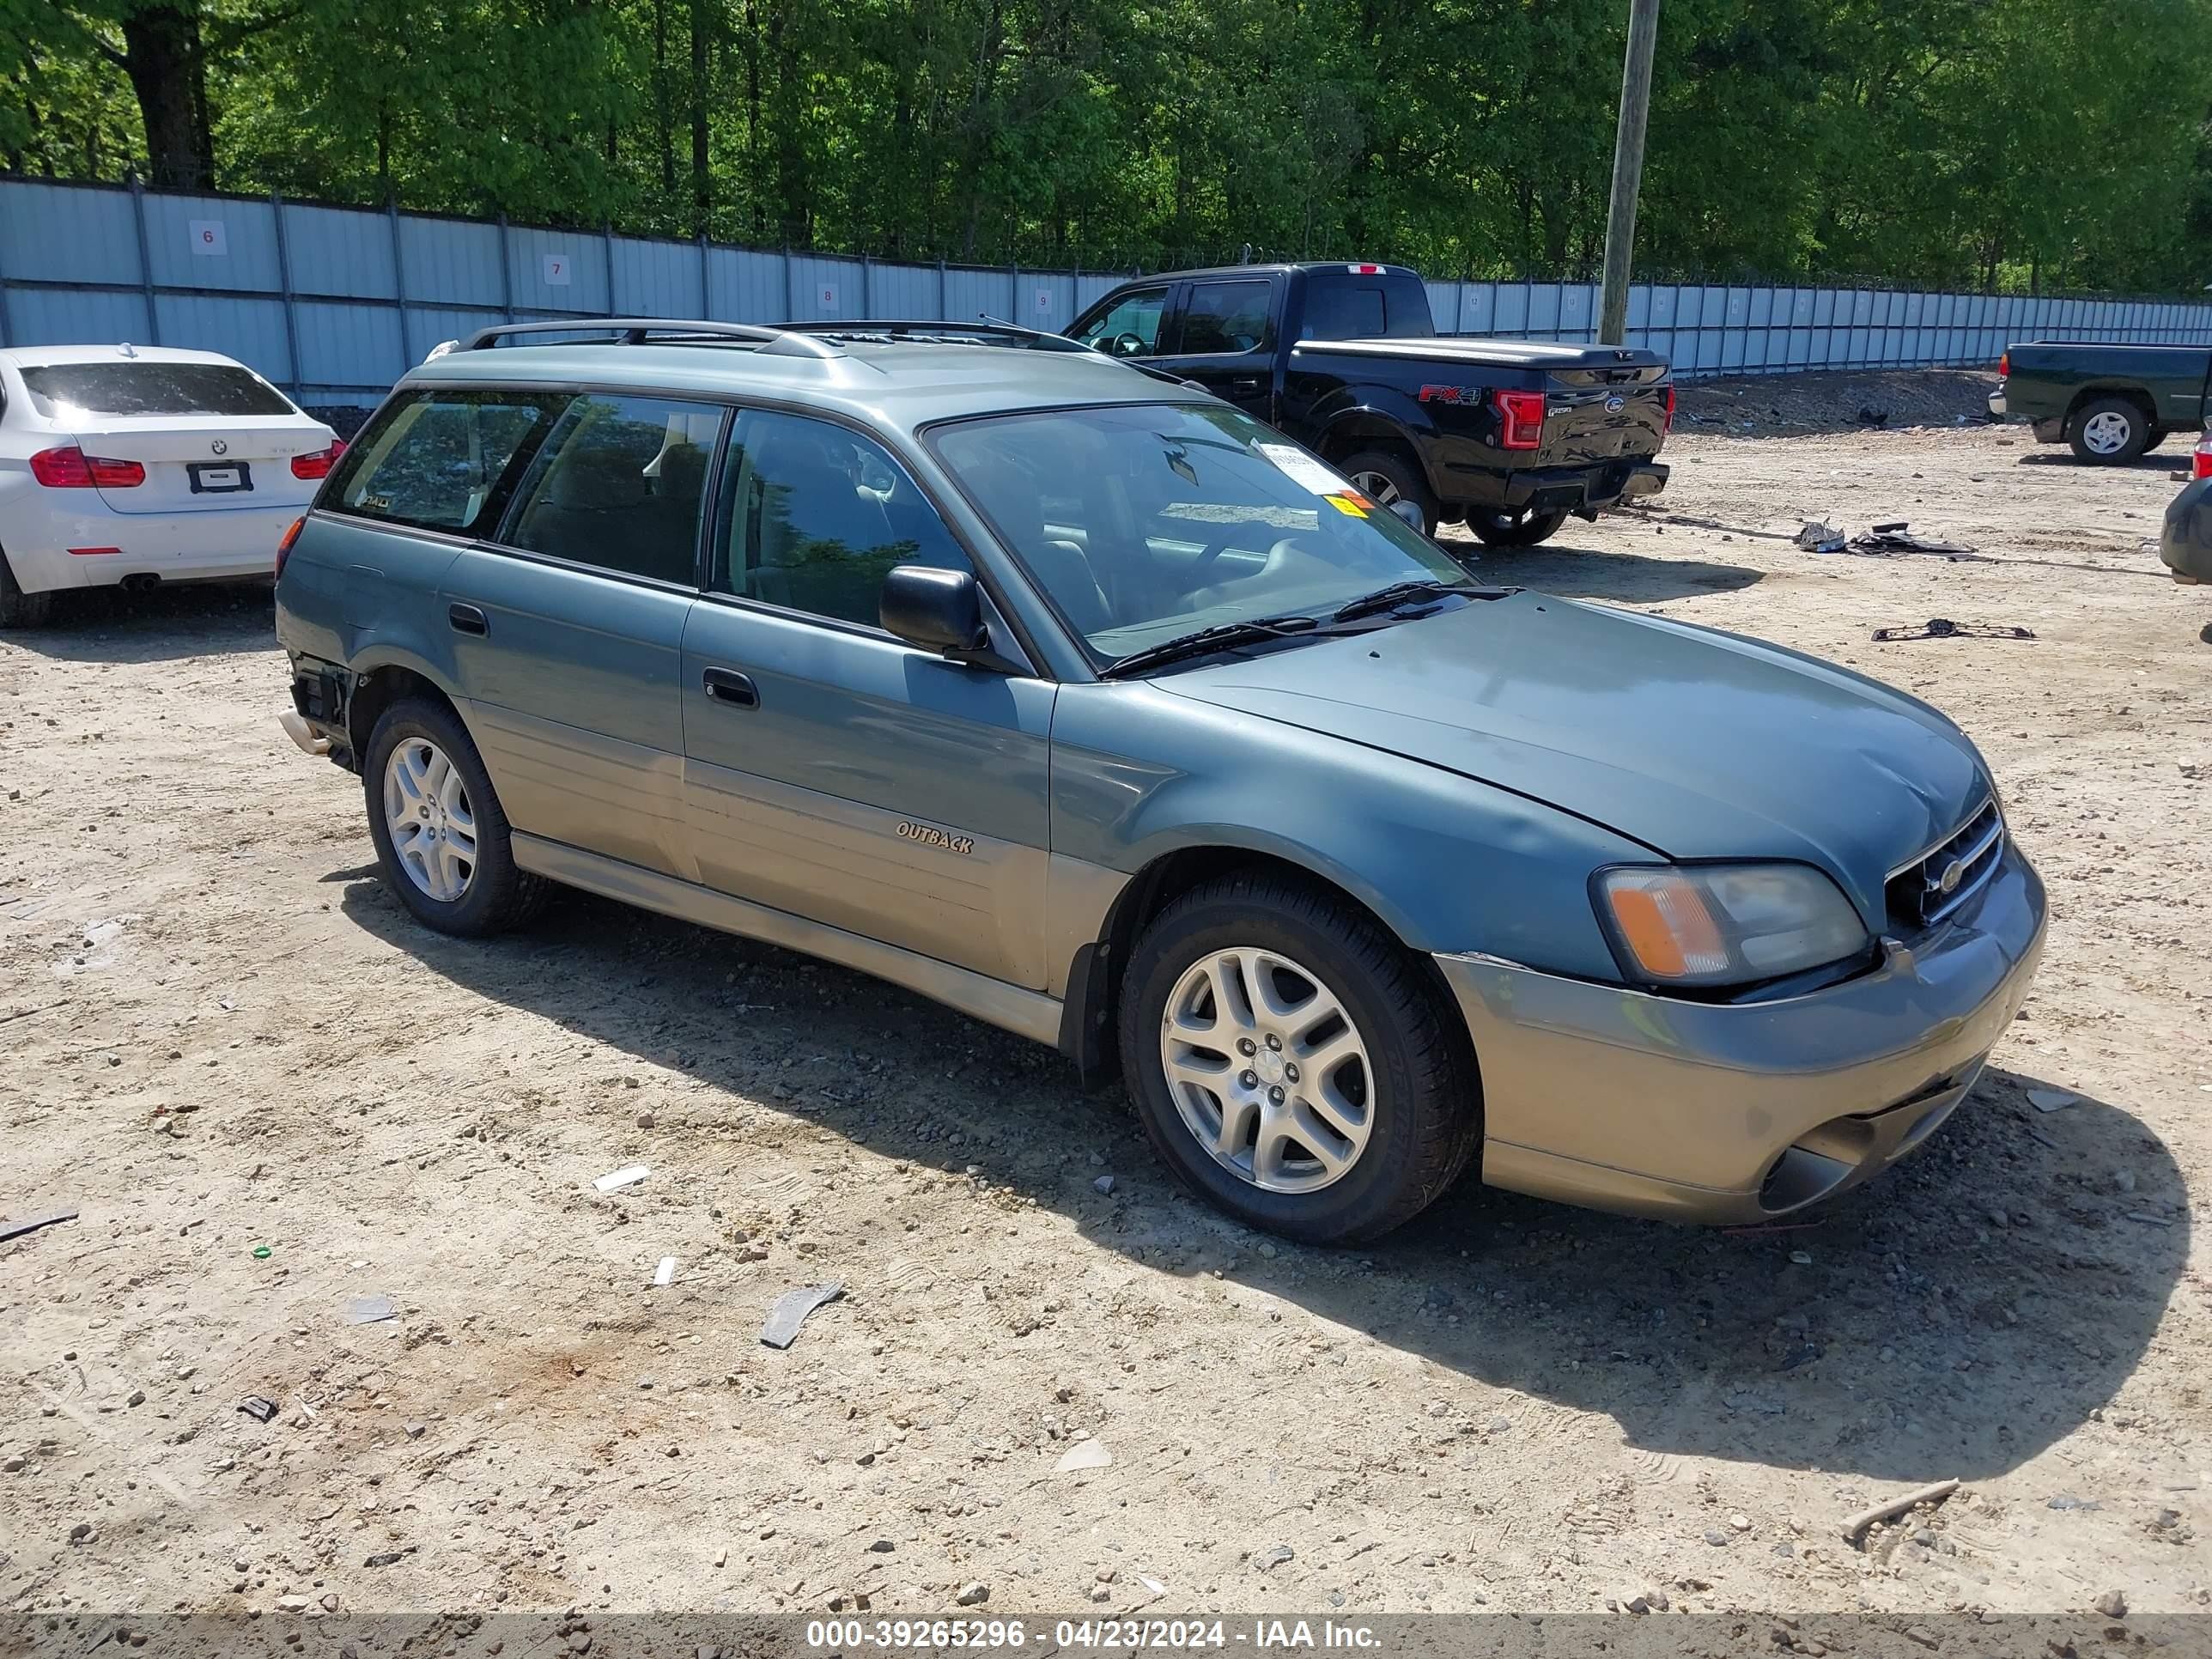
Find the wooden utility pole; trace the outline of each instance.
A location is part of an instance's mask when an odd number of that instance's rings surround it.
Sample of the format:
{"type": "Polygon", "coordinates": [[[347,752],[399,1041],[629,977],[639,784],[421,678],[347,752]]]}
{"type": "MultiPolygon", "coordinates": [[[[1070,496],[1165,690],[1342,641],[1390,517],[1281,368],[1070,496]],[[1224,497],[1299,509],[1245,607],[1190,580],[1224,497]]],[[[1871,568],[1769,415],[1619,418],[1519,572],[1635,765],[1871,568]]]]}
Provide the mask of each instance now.
{"type": "Polygon", "coordinates": [[[1659,0],[1631,0],[1630,21],[1618,120],[1613,179],[1603,263],[1599,336],[1601,343],[1625,344],[1628,295],[1638,200],[1644,149],[1659,0]]]}

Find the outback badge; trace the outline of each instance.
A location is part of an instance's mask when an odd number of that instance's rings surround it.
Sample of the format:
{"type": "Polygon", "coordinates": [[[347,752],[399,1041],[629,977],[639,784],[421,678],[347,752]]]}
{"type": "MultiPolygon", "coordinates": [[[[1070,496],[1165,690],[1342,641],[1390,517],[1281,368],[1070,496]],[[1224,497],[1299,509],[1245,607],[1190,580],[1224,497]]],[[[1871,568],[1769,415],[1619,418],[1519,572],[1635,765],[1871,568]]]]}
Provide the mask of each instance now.
{"type": "Polygon", "coordinates": [[[975,849],[973,837],[951,834],[933,826],[909,820],[902,820],[896,827],[896,832],[901,837],[964,855],[972,854],[975,849]]]}

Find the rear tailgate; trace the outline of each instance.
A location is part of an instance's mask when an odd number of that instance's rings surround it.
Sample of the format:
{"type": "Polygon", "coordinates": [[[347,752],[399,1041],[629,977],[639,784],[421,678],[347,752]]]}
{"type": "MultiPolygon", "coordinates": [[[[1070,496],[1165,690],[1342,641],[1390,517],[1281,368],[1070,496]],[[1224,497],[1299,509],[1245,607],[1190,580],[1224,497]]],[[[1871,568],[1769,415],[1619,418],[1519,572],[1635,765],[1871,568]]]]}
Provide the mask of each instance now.
{"type": "Polygon", "coordinates": [[[130,487],[103,486],[99,493],[108,507],[123,514],[163,514],[306,505],[319,488],[319,476],[305,479],[294,476],[292,458],[328,449],[336,439],[331,428],[301,414],[260,416],[166,415],[140,418],[90,416],[70,434],[88,456],[137,463],[143,468],[143,483],[130,487]]]}
{"type": "Polygon", "coordinates": [[[1540,446],[1534,458],[1534,465],[1569,466],[1625,459],[1647,459],[1659,451],[1666,432],[1668,370],[1665,362],[1649,352],[1601,347],[1587,349],[1588,363],[1547,366],[1546,410],[1540,446]]]}

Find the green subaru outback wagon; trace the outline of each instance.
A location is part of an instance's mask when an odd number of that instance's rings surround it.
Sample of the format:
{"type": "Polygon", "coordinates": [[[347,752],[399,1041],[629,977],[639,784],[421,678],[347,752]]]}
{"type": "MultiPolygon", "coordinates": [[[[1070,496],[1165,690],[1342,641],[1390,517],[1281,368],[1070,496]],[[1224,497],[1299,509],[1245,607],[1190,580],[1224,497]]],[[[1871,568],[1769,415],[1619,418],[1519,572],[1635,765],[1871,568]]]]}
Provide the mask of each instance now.
{"type": "Polygon", "coordinates": [[[1796,1212],[1864,1181],[1921,1143],[1960,1105],[2025,993],[2045,937],[2045,897],[1974,745],[1935,709],[1856,673],[1759,641],[1474,580],[1457,561],[1281,434],[1200,391],[1020,330],[912,325],[799,330],[623,322],[491,330],[408,374],[335,470],[280,560],[277,632],[292,663],[294,739],[359,773],[384,878],[427,927],[474,936],[522,922],[557,885],[576,887],[850,965],[1062,1050],[1090,1076],[1119,1069],[1158,1152],[1192,1188],[1250,1223],[1313,1241],[1367,1237],[1407,1220],[1471,1168],[1492,1186],[1667,1218],[1736,1223],[1796,1212]]]}

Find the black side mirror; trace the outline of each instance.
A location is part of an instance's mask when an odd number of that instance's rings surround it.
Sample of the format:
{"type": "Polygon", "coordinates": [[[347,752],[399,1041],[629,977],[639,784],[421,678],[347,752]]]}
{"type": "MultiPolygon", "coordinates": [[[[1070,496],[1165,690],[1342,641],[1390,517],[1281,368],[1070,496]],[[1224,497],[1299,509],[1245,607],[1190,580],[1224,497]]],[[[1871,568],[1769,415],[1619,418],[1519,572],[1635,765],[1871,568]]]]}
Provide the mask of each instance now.
{"type": "Polygon", "coordinates": [[[1416,502],[1402,497],[1389,504],[1389,510],[1416,531],[1426,536],[1427,532],[1421,509],[1416,502]]]}
{"type": "Polygon", "coordinates": [[[882,626],[896,637],[920,648],[946,654],[981,650],[988,646],[988,637],[977,584],[970,573],[917,565],[900,565],[888,571],[881,592],[879,611],[882,626]]]}

